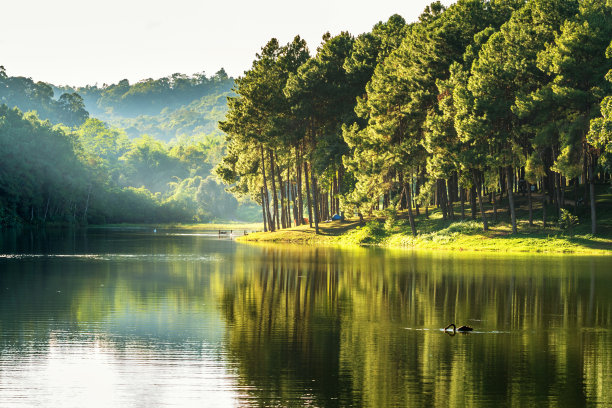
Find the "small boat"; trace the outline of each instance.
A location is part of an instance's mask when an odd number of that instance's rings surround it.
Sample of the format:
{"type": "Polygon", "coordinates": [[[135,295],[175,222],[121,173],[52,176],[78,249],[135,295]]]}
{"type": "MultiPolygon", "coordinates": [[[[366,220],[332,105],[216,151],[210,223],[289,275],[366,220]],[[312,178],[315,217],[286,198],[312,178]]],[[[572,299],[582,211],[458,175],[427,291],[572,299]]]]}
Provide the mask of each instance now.
{"type": "Polygon", "coordinates": [[[444,328],[444,332],[445,332],[452,326],[454,332],[458,331],[459,332],[466,332],[473,331],[473,328],[469,326],[460,326],[458,329],[454,323],[450,323],[447,327],[444,328]]]}

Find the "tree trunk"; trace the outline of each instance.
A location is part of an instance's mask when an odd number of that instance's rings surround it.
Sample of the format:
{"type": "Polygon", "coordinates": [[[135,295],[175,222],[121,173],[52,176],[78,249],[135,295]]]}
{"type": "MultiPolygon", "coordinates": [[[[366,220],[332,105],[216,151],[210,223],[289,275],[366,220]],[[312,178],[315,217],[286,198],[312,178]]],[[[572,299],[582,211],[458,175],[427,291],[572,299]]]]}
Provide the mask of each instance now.
{"type": "Polygon", "coordinates": [[[262,207],[262,212],[264,228],[264,232],[267,232],[268,230],[267,226],[266,213],[265,206],[266,202],[265,201],[264,189],[262,186],[260,192],[261,193],[262,207]]]}
{"type": "Polygon", "coordinates": [[[277,165],[276,170],[277,168],[276,174],[277,172],[278,177],[280,196],[280,216],[281,226],[283,229],[286,228],[286,204],[285,189],[284,184],[282,178],[282,173],[277,165]]]}
{"type": "Polygon", "coordinates": [[[265,158],[263,144],[261,144],[260,147],[261,159],[262,171],[263,183],[263,187],[265,194],[265,211],[267,215],[268,219],[268,231],[274,231],[275,229],[270,215],[269,200],[267,181],[265,166],[265,158]]]}
{"type": "Polygon", "coordinates": [[[471,218],[472,220],[476,220],[476,184],[471,185],[470,193],[470,197],[471,214],[471,218]]]}
{"type": "Polygon", "coordinates": [[[407,196],[405,193],[405,186],[403,174],[404,173],[400,172],[398,174],[398,182],[400,186],[401,190],[400,195],[398,202],[398,206],[399,210],[403,210],[407,209],[406,201],[407,202],[408,201],[407,196]]]}
{"type": "Polygon", "coordinates": [[[438,204],[443,214],[443,218],[445,221],[448,217],[447,209],[448,211],[446,196],[446,184],[445,180],[441,179],[437,179],[437,188],[438,204]]]}
{"type": "Polygon", "coordinates": [[[87,215],[89,204],[92,188],[92,184],[89,185],[88,193],[84,210],[84,214],[83,218],[85,223],[87,223],[87,215]]]}
{"type": "Polygon", "coordinates": [[[333,215],[339,212],[338,211],[336,204],[336,199],[338,192],[337,193],[338,187],[338,182],[337,173],[338,172],[334,171],[333,176],[330,195],[330,213],[333,215]]]}
{"type": "Polygon", "coordinates": [[[308,163],[304,161],[304,176],[306,188],[306,193],[308,210],[309,218],[309,227],[312,228],[313,224],[313,218],[312,203],[310,189],[308,174],[308,163]]]}
{"type": "Polygon", "coordinates": [[[473,180],[475,188],[478,199],[479,206],[483,223],[483,229],[484,231],[488,231],[488,224],[485,212],[480,188],[481,188],[481,184],[478,179],[480,178],[476,176],[476,172],[473,172],[473,180]]]}
{"type": "Polygon", "coordinates": [[[461,188],[460,192],[461,210],[461,219],[464,220],[465,220],[465,189],[463,188],[461,188]]]}
{"type": "Polygon", "coordinates": [[[291,228],[292,224],[291,219],[291,214],[292,192],[292,187],[290,179],[290,174],[289,167],[288,166],[287,170],[286,191],[286,199],[287,197],[286,206],[286,216],[287,228],[291,228]]]}
{"type": "Polygon", "coordinates": [[[560,174],[555,172],[554,174],[555,194],[555,199],[557,207],[558,217],[562,216],[561,215],[561,211],[562,205],[560,189],[561,191],[561,176],[560,174]]]}
{"type": "Polygon", "coordinates": [[[577,217],[578,211],[578,194],[579,194],[578,190],[579,178],[577,177],[575,178],[574,179],[574,215],[576,215],[577,217]]]}
{"type": "Polygon", "coordinates": [[[286,209],[287,204],[286,200],[284,184],[282,178],[282,172],[280,168],[277,163],[278,163],[278,156],[274,152],[276,167],[276,171],[278,179],[280,195],[280,218],[282,228],[287,228],[286,209]]]}
{"type": "Polygon", "coordinates": [[[527,189],[529,216],[529,226],[533,228],[533,207],[532,200],[531,187],[531,183],[527,182],[526,183],[527,189]]]}
{"type": "Polygon", "coordinates": [[[453,185],[453,179],[452,177],[446,181],[447,189],[446,188],[444,192],[445,192],[444,196],[447,203],[448,213],[450,217],[450,219],[454,221],[454,205],[453,207],[454,199],[454,189],[452,185],[453,185]],[[446,191],[448,191],[448,194],[446,194],[446,191]]]}
{"type": "Polygon", "coordinates": [[[408,209],[409,221],[411,229],[413,236],[417,235],[416,229],[415,222],[412,210],[412,201],[411,186],[411,182],[407,182],[404,186],[406,193],[406,200],[408,204],[408,209]]]}
{"type": "Polygon", "coordinates": [[[509,204],[510,214],[511,215],[512,233],[516,235],[517,231],[516,216],[514,202],[513,187],[512,176],[513,178],[512,166],[507,166],[506,168],[507,188],[509,204]]]}
{"type": "Polygon", "coordinates": [[[565,208],[565,193],[566,179],[564,176],[560,176],[560,187],[561,195],[560,200],[562,209],[563,208],[565,208]]]}
{"type": "Polygon", "coordinates": [[[544,188],[544,177],[542,177],[542,213],[543,227],[545,228],[547,225],[547,217],[546,208],[547,202],[545,193],[544,188]]]}
{"type": "Polygon", "coordinates": [[[296,217],[297,225],[304,225],[303,216],[303,203],[302,180],[302,167],[300,164],[300,159],[298,158],[296,165],[297,181],[296,185],[297,189],[297,197],[298,213],[296,217]]]}
{"type": "Polygon", "coordinates": [[[498,216],[497,211],[497,201],[495,195],[495,191],[492,191],[491,194],[491,201],[493,209],[494,224],[495,223],[497,223],[498,216]]]}
{"type": "Polygon", "coordinates": [[[344,173],[345,172],[344,165],[341,163],[339,167],[338,174],[338,195],[336,198],[336,206],[338,213],[341,217],[341,220],[344,221],[344,212],[340,207],[340,196],[343,183],[344,173]]]}
{"type": "Polygon", "coordinates": [[[313,192],[313,202],[314,216],[315,230],[315,234],[319,234],[319,218],[318,213],[317,188],[316,178],[313,170],[311,166],[310,172],[312,192],[313,192]]]}
{"type": "Polygon", "coordinates": [[[273,197],[274,218],[275,224],[276,229],[280,229],[279,211],[278,198],[276,187],[275,176],[275,172],[274,155],[271,149],[268,149],[269,156],[270,160],[271,177],[273,197]]]}
{"type": "Polygon", "coordinates": [[[293,201],[293,214],[295,225],[296,226],[302,225],[301,224],[300,220],[299,222],[300,216],[300,215],[297,203],[297,186],[291,186],[293,201]]]}
{"type": "Polygon", "coordinates": [[[43,221],[44,222],[46,222],[47,216],[49,210],[50,198],[50,193],[47,198],[47,201],[44,214],[43,221]]]}
{"type": "MultiPolygon", "coordinates": [[[[419,173],[419,169],[417,166],[417,171],[415,183],[415,194],[417,197],[420,193],[421,180],[421,176],[419,173]]],[[[420,206],[418,202],[418,199],[412,198],[415,202],[415,210],[416,216],[420,216],[420,206]]]]}
{"type": "Polygon", "coordinates": [[[591,222],[592,233],[594,236],[597,232],[596,217],[596,203],[595,192],[594,175],[594,171],[593,158],[591,154],[589,154],[589,187],[591,222]]]}

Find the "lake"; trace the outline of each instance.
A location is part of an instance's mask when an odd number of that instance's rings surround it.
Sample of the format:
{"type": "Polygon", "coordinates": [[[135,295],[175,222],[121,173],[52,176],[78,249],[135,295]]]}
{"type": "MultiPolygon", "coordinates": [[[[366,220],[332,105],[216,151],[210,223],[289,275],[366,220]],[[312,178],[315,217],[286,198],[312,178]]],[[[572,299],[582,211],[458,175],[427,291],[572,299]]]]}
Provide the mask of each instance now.
{"type": "Polygon", "coordinates": [[[93,407],[286,406],[344,407],[449,406],[612,406],[612,257],[603,257],[426,252],[377,249],[248,245],[211,235],[177,231],[121,230],[94,229],[70,231],[4,231],[0,233],[0,407],[93,407]],[[473,326],[474,332],[454,335],[441,330],[450,323],[473,326]]]}

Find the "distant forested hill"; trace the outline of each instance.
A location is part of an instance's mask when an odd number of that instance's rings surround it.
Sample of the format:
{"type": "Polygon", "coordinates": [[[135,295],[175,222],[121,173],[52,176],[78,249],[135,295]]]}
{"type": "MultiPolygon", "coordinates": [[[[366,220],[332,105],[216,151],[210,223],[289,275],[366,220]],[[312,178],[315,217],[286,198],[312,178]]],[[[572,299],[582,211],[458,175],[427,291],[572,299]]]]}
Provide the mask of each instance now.
{"type": "Polygon", "coordinates": [[[114,126],[123,128],[132,139],[145,134],[161,140],[168,141],[182,136],[221,135],[217,127],[218,121],[223,119],[227,110],[227,97],[232,95],[231,90],[235,81],[222,69],[209,78],[201,72],[190,76],[178,73],[158,79],[148,79],[132,84],[126,79],[120,81],[116,84],[75,88],[71,87],[53,87],[57,94],[66,93],[76,93],[82,97],[86,108],[92,115],[105,121],[114,126]]]}
{"type": "Polygon", "coordinates": [[[73,90],[67,89],[58,93],[59,98],[54,98],[55,93],[52,85],[42,82],[34,82],[31,78],[21,77],[9,77],[6,73],[4,66],[0,66],[0,104],[5,104],[10,107],[17,107],[22,111],[26,112],[31,111],[36,111],[39,118],[50,121],[53,123],[61,123],[72,127],[81,125],[89,116],[82,97],[73,90]]]}
{"type": "Polygon", "coordinates": [[[18,107],[22,112],[36,111],[39,118],[57,124],[62,124],[72,127],[77,127],[84,123],[90,116],[98,118],[113,126],[123,128],[130,138],[136,138],[146,134],[159,140],[168,141],[182,137],[201,137],[205,135],[222,138],[223,134],[217,127],[218,122],[223,119],[227,110],[227,97],[233,95],[231,90],[235,81],[222,69],[209,78],[203,73],[188,75],[177,73],[158,79],[146,79],[132,84],[126,79],[120,81],[116,84],[98,86],[90,85],[83,87],[59,86],[42,82],[36,82],[29,78],[17,76],[13,77],[7,75],[4,67],[0,66],[0,102],[10,107],[18,107]]]}
{"type": "Polygon", "coordinates": [[[131,85],[126,79],[111,85],[80,87],[60,87],[23,77],[10,77],[0,66],[0,227],[19,224],[74,223],[210,221],[215,220],[254,220],[257,209],[247,202],[240,203],[226,191],[211,172],[225,152],[224,134],[216,127],[227,111],[227,103],[234,81],[222,70],[211,76],[174,74],[164,78],[143,80],[131,85]]]}

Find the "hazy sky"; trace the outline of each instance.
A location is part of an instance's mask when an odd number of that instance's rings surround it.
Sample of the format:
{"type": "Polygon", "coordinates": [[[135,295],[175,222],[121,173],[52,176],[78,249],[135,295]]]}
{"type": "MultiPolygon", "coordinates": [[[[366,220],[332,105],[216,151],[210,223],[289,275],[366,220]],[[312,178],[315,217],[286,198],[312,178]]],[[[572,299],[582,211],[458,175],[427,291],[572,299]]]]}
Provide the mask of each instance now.
{"type": "MultiPolygon", "coordinates": [[[[346,30],[356,35],[370,30],[373,25],[395,13],[402,15],[409,22],[414,21],[431,0],[301,0],[219,0],[215,1],[195,0],[3,0],[0,15],[0,65],[5,65],[8,75],[32,77],[36,81],[75,85],[113,83],[125,78],[133,82],[141,79],[162,77],[177,72],[189,74],[204,71],[210,76],[222,67],[232,76],[239,76],[250,67],[255,55],[270,38],[275,37],[284,45],[297,34],[305,38],[313,54],[324,32],[329,31],[333,34],[346,30]]],[[[442,4],[449,5],[453,1],[443,0],[442,4]]]]}

